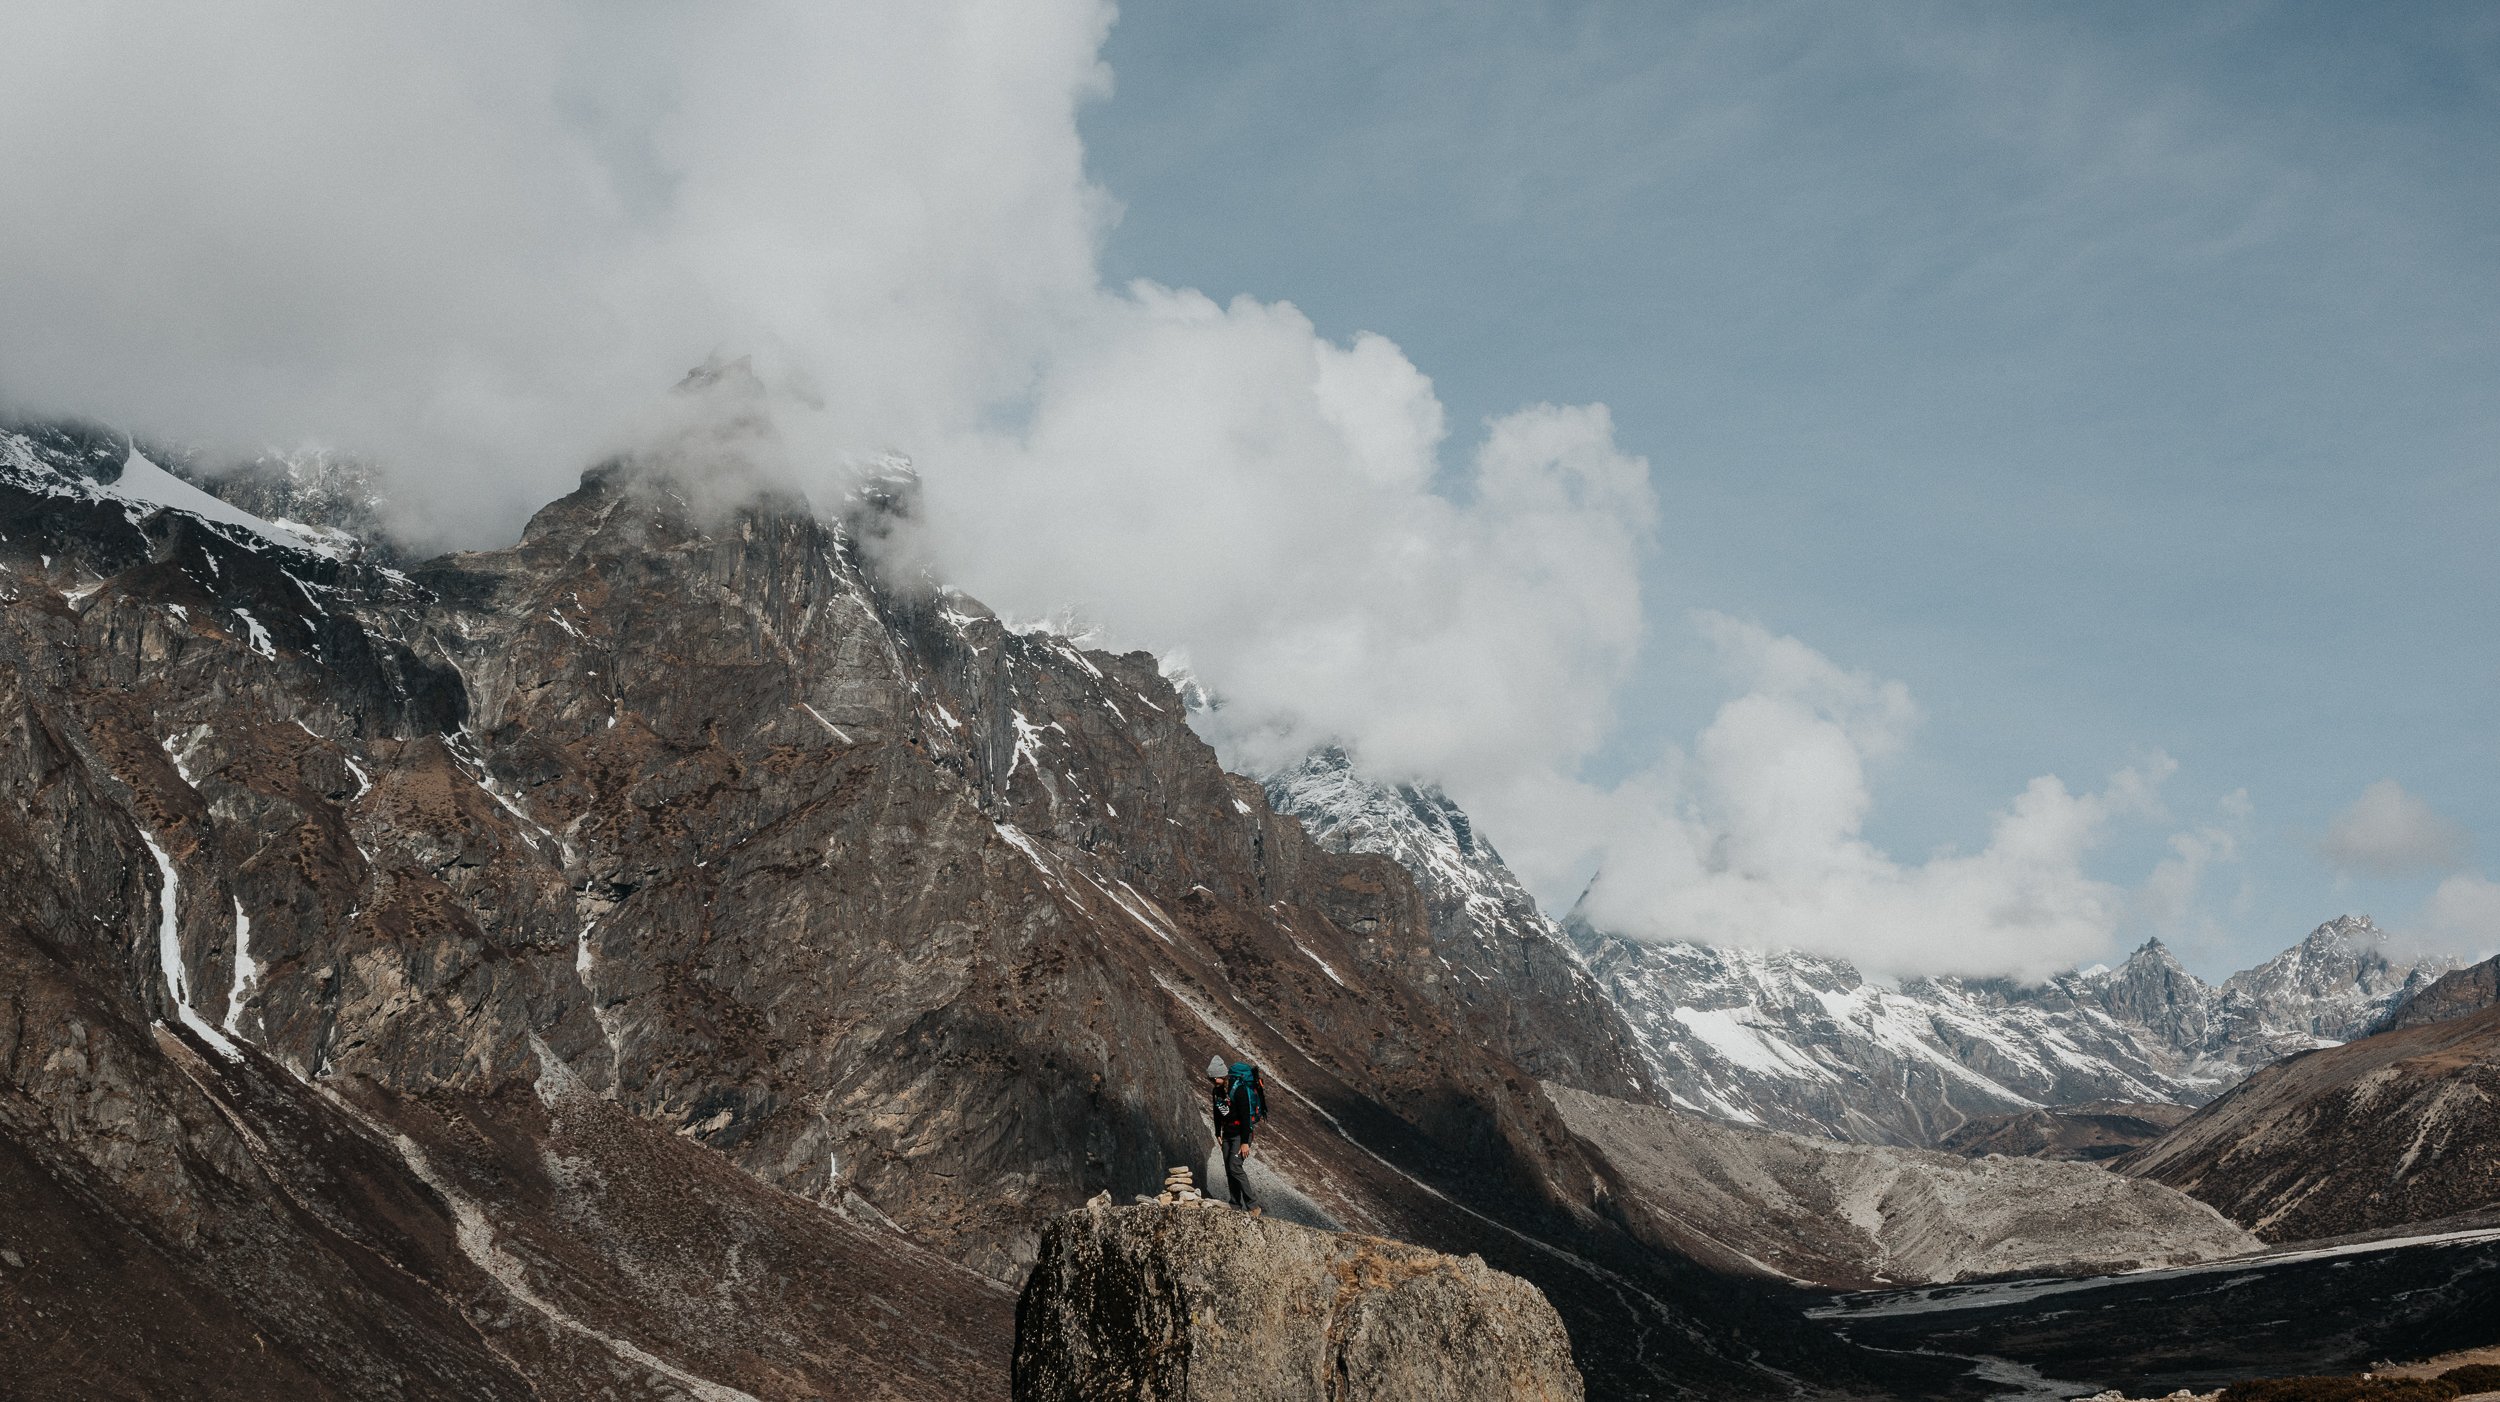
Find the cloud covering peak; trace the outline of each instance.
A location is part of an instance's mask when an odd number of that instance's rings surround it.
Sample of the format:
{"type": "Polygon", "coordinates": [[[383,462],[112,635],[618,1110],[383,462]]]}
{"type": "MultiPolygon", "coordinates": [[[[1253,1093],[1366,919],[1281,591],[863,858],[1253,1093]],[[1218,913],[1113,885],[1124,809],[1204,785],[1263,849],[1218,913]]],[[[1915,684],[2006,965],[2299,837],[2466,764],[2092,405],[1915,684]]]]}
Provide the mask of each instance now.
{"type": "Polygon", "coordinates": [[[502,538],[593,459],[686,432],[660,392],[690,366],[750,354],[767,424],[736,444],[821,492],[895,451],[924,473],[923,551],[948,580],[1019,616],[1073,613],[1114,643],[1181,653],[1222,702],[1202,724],[1235,765],[1275,765],[1334,741],[1380,776],[1445,782],[1549,898],[1599,870],[1589,910],[1630,933],[1842,951],[1881,971],[2037,972],[2102,953],[2123,920],[2192,902],[2199,873],[2230,856],[2229,821],[2188,834],[2142,893],[2089,877],[2084,864],[2116,823],[2158,821],[2165,760],[2118,771],[2091,792],[2040,777],[1997,812],[1984,848],[1903,864],[1867,840],[1872,768],[1903,752],[1919,716],[1907,690],[1747,622],[1696,614],[1735,693],[1693,743],[1617,786],[1583,782],[1647,632],[1640,575],[1663,510],[1649,463],[1619,447],[1605,406],[1537,403],[1453,430],[1429,377],[1385,336],[1328,337],[1292,304],[1102,279],[1097,256],[1117,205],[1088,178],[1077,114],[1111,90],[1101,51],[1114,11],[1099,0],[356,8],[270,1],[215,9],[105,3],[22,12],[0,54],[0,183],[13,203],[0,280],[0,411],[91,415],[143,433],[246,451],[310,439],[381,459],[419,534],[451,544],[502,538]]]}
{"type": "Polygon", "coordinates": [[[273,0],[211,8],[106,3],[18,9],[0,56],[0,187],[10,190],[11,234],[0,260],[0,404],[19,412],[82,412],[134,429],[248,449],[310,437],[388,459],[435,534],[459,541],[503,532],[616,440],[684,369],[718,352],[750,353],[792,407],[782,428],[811,452],[920,443],[1014,404],[1033,380],[1036,356],[1096,295],[1093,258],[1112,203],[1085,178],[1075,111],[1109,89],[1098,53],[1112,10],[1090,0],[938,5],[502,6],[341,7],[273,0]]]}

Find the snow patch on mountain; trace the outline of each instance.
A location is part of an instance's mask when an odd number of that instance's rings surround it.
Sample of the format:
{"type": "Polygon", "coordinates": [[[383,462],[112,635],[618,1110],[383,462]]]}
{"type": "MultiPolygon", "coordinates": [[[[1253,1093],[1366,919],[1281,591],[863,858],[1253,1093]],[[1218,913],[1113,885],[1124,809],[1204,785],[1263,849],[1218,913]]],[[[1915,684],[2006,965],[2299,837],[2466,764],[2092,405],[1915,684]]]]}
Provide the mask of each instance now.
{"type": "Polygon", "coordinates": [[[1576,919],[1569,926],[1610,998],[1621,1007],[1670,1103],[1737,1123],[1874,1143],[1931,1145],[1974,1117],[2098,1100],[2202,1105],[2268,1061],[2360,1035],[2393,1005],[2447,966],[2395,958],[2366,916],[2331,921],[2283,954],[2212,987],[2186,971],[2156,939],[2120,965],[2062,974],[2030,987],[2004,980],[1929,978],[1888,986],[1868,981],[1846,960],[1799,953],[1720,948],[1685,942],[1641,943],[1610,936],[1576,919]]]}
{"type": "Polygon", "coordinates": [[[289,554],[308,555],[327,561],[347,560],[362,552],[362,543],[347,531],[292,521],[272,521],[228,502],[162,467],[126,438],[108,452],[103,439],[90,432],[39,428],[26,430],[0,429],[0,481],[39,497],[79,500],[118,507],[133,527],[168,509],[196,519],[233,543],[266,555],[275,546],[282,569],[311,602],[315,588],[284,563],[289,554]]]}
{"type": "Polygon", "coordinates": [[[289,529],[234,506],[185,481],[153,462],[133,444],[129,449],[119,477],[106,489],[109,493],[131,501],[180,510],[212,522],[237,527],[278,545],[335,557],[344,552],[328,533],[315,534],[312,527],[289,529]]]}

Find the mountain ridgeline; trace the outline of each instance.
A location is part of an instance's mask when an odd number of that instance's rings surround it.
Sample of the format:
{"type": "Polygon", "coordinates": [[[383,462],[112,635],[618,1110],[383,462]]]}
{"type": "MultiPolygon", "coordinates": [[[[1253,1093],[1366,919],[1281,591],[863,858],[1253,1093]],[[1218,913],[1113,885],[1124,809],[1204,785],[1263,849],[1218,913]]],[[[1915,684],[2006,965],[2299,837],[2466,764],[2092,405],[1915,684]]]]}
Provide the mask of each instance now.
{"type": "Polygon", "coordinates": [[[2088,1100],[2202,1102],[2271,1057],[2356,1036],[2435,972],[2388,958],[2365,921],[2336,921],[2271,963],[2210,989],[2160,950],[2033,989],[1950,979],[1876,988],[1840,961],[1632,942],[1546,918],[1459,807],[1434,790],[1372,782],[1334,749],[1255,780],[1224,772],[1151,655],[1098,652],[880,563],[875,544],[916,506],[907,471],[872,478],[828,512],[769,482],[696,481],[664,460],[602,464],[504,548],[417,561],[372,534],[377,511],[350,464],[276,459],[215,479],[114,435],[56,427],[0,432],[0,890],[0,1261],[15,1308],[0,1315],[10,1385],[25,1396],[972,1397],[1005,1391],[1016,1303],[1050,1220],[1104,1194],[1124,1204],[1205,1155],[1212,1131],[1199,1072],[1211,1055],[1260,1063],[1276,1113],[1249,1172],[1278,1215],[1482,1259],[1550,1299],[1592,1397],[1945,1394],[1952,1360],[1863,1350],[1801,1314],[1793,1281],[1853,1281],[1854,1235],[1777,1265],[1757,1258],[1789,1202],[1913,1203],[1938,1223],[2061,1184],[2023,1248],[1866,1234],[1904,1280],[2062,1262],[2200,1259],[2235,1249],[2236,1232],[2156,1182],[2119,1187],[2135,1235],[2071,1254],[2047,1247],[2104,1189],[2083,1164],[2011,1169],[1689,1125],[1662,1103],[1745,1126],[1895,1145],[1928,1144],[1974,1117],[2088,1100]],[[1696,1220],[1724,1195],[1750,1226],[1735,1234],[1696,1220]],[[1676,1163],[1717,1164],[1709,1194],[1683,1193],[1676,1163]]]}
{"type": "Polygon", "coordinates": [[[2208,986],[2154,939],[2117,967],[2062,974],[2034,987],[1993,979],[1919,978],[1888,987],[1868,981],[1844,958],[1614,937],[1575,915],[1560,924],[1544,916],[1459,808],[1435,790],[1367,781],[1339,752],[1325,751],[1263,781],[1276,810],[1300,817],[1323,847],[1388,855],[1413,873],[1432,915],[1434,943],[1477,1010],[1475,1026],[1499,1035],[1552,1080],[1598,1094],[1641,1100],[1624,1088],[1643,1083],[1676,1106],[1738,1124],[1882,1145],[1938,1146],[1971,1121],[2092,1102],[2201,1105],[2277,1058],[2363,1036],[2450,965],[2397,955],[2366,916],[2338,917],[2269,961],[2208,986]],[[1613,1071],[1622,1045],[1643,1064],[1637,1074],[1613,1071]],[[1557,1011],[1568,1015],[1548,1026],[1531,1020],[1557,1011]],[[1532,990],[1524,1014],[1508,1001],[1532,990]]]}

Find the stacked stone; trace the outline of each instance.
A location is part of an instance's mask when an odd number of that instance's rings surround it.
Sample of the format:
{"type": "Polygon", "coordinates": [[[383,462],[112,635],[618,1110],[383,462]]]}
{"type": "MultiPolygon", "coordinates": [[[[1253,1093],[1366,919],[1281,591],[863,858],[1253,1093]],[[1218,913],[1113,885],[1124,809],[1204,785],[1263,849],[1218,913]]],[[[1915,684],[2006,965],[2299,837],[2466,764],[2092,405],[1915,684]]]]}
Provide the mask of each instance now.
{"type": "Polygon", "coordinates": [[[1212,1205],[1212,1200],[1203,1196],[1196,1187],[1192,1170],[1186,1166],[1175,1166],[1168,1171],[1163,1191],[1154,1201],[1171,1205],[1212,1205]]]}

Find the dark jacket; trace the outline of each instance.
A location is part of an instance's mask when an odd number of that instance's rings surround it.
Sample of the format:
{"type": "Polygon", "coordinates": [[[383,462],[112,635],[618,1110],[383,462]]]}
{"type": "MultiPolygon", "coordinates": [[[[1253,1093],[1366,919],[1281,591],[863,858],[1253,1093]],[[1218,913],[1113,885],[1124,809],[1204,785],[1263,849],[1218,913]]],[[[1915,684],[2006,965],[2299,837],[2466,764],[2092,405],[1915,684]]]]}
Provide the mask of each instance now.
{"type": "Polygon", "coordinates": [[[1211,1083],[1211,1098],[1213,1117],[1221,1137],[1247,1140],[1251,1138],[1256,1125],[1263,1116],[1262,1098],[1253,1085],[1242,1085],[1236,1094],[1228,1095],[1233,1079],[1229,1076],[1224,1080],[1211,1083]]]}

